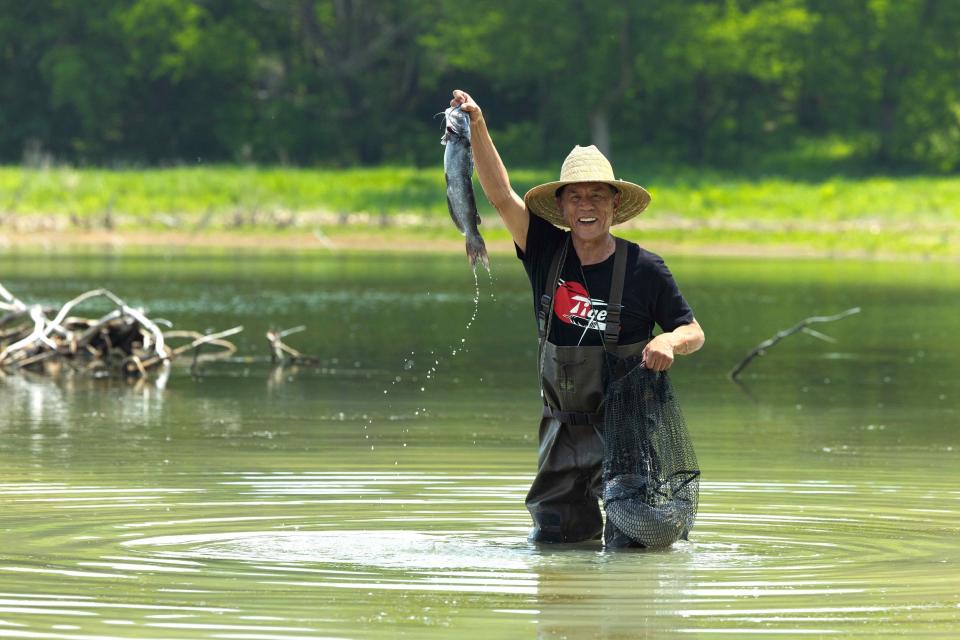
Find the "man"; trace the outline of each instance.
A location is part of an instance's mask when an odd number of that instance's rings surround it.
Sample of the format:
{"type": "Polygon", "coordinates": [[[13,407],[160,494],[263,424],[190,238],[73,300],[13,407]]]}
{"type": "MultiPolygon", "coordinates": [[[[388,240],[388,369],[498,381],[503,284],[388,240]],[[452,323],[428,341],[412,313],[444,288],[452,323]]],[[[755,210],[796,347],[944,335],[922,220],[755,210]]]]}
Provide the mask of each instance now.
{"type": "Polygon", "coordinates": [[[605,352],[637,361],[655,372],[669,370],[676,355],[690,354],[702,346],[705,336],[661,258],[611,235],[610,227],[643,212],[651,198],[641,186],[615,179],[609,161],[594,147],[575,147],[562,166],[560,180],[535,187],[521,199],[511,187],[508,174],[488,132],[480,107],[467,93],[455,89],[450,106],[459,106],[470,115],[474,158],[481,187],[510,232],[530,280],[539,321],[541,386],[545,404],[539,432],[538,472],[525,501],[534,523],[528,539],[537,543],[579,542],[603,537],[606,547],[638,546],[608,523],[605,530],[598,503],[602,488],[602,404],[604,389],[605,352]],[[653,337],[654,323],[664,331],[653,337]]]}

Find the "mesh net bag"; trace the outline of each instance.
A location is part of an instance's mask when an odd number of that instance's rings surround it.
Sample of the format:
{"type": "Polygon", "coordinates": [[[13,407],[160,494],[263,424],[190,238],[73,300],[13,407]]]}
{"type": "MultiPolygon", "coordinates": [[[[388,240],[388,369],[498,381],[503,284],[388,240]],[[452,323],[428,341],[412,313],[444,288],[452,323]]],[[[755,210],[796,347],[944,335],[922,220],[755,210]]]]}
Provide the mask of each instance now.
{"type": "Polygon", "coordinates": [[[700,471],[689,435],[675,395],[665,373],[656,373],[638,365],[608,385],[605,402],[604,425],[603,501],[608,520],[630,538],[650,548],[663,548],[686,536],[694,521],[697,508],[700,471]]]}

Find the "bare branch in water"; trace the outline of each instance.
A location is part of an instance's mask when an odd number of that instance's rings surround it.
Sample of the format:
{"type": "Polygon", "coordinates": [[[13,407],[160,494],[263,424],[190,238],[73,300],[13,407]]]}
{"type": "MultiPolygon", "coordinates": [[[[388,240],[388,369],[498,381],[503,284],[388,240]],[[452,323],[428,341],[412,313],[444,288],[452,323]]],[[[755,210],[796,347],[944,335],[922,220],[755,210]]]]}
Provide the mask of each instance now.
{"type": "Polygon", "coordinates": [[[271,351],[271,360],[276,364],[284,363],[285,360],[291,364],[315,364],[321,361],[319,358],[303,354],[297,350],[285,344],[282,340],[286,336],[306,330],[303,325],[280,331],[270,330],[265,334],[270,343],[271,351]]]}
{"type": "Polygon", "coordinates": [[[802,332],[825,341],[835,343],[836,340],[812,329],[807,328],[812,324],[830,322],[842,319],[860,312],[860,307],[854,307],[837,314],[829,316],[817,316],[806,318],[791,328],[779,331],[772,337],[762,342],[749,352],[729,373],[729,378],[735,381],[738,376],[754,358],[765,355],[766,351],[785,338],[798,332],[802,332]]]}

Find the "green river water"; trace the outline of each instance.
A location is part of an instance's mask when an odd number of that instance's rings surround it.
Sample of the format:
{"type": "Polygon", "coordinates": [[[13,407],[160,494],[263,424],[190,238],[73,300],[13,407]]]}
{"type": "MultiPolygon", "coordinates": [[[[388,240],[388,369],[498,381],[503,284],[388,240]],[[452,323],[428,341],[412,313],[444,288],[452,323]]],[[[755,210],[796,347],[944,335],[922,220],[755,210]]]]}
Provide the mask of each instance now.
{"type": "MultiPolygon", "coordinates": [[[[530,523],[522,502],[535,468],[538,399],[532,302],[522,268],[511,256],[494,256],[492,281],[480,272],[478,305],[474,279],[461,256],[260,254],[18,255],[0,255],[0,282],[24,300],[55,305],[101,285],[182,329],[215,330],[244,325],[235,341],[251,363],[209,364],[192,373],[185,365],[138,383],[66,375],[53,379],[8,371],[0,380],[0,638],[511,638],[904,637],[956,637],[960,632],[960,313],[960,269],[953,264],[703,259],[668,260],[708,337],[703,351],[678,361],[672,373],[702,467],[700,511],[689,541],[662,552],[606,553],[596,544],[536,548],[524,541],[530,523]],[[725,374],[755,344],[807,316],[833,313],[860,305],[861,314],[817,328],[838,340],[832,344],[798,333],[749,365],[738,387],[725,374]],[[266,360],[268,327],[308,326],[287,342],[324,360],[320,366],[275,369],[266,360]]],[[[92,317],[109,308],[95,304],[84,307],[92,317]]]]}

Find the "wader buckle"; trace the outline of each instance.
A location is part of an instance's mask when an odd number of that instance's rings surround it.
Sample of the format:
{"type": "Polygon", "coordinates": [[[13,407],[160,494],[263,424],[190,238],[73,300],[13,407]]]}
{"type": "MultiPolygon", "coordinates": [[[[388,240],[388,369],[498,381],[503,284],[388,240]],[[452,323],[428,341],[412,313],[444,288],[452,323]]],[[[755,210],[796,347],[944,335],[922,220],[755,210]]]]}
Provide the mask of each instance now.
{"type": "Polygon", "coordinates": [[[622,308],[624,307],[618,303],[609,303],[607,306],[607,313],[604,332],[604,344],[614,345],[618,344],[622,308]]]}
{"type": "Polygon", "coordinates": [[[541,297],[539,310],[537,315],[538,327],[538,331],[541,341],[546,338],[547,319],[551,302],[551,296],[545,293],[541,297]]]}

